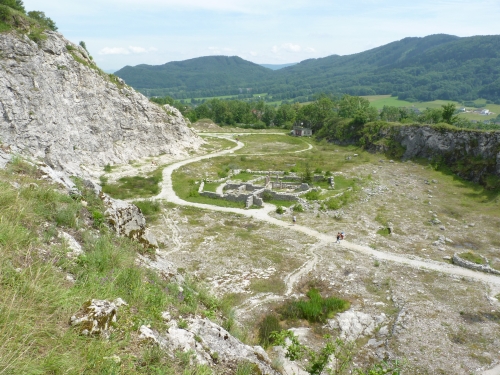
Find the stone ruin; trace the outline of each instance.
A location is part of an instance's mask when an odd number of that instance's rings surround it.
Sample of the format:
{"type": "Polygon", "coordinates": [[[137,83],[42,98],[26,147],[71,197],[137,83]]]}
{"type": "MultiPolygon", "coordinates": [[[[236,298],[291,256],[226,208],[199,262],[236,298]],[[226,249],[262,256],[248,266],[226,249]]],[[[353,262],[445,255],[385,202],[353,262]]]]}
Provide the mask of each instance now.
{"type": "MultiPolygon", "coordinates": [[[[230,178],[239,174],[241,170],[235,170],[229,177],[211,182],[220,182],[221,186],[217,192],[204,191],[204,181],[201,182],[198,191],[201,196],[217,199],[222,199],[235,202],[245,202],[245,207],[249,208],[253,206],[262,207],[265,195],[271,197],[271,199],[281,201],[293,201],[297,202],[301,200],[300,195],[308,192],[314,189],[308,183],[303,183],[301,177],[294,175],[285,175],[284,172],[256,171],[246,170],[247,173],[252,173],[260,176],[248,182],[236,183],[231,182],[230,178]]],[[[314,181],[319,181],[325,178],[321,175],[316,175],[312,177],[314,181]]],[[[327,179],[332,187],[333,185],[333,177],[327,179]]]]}

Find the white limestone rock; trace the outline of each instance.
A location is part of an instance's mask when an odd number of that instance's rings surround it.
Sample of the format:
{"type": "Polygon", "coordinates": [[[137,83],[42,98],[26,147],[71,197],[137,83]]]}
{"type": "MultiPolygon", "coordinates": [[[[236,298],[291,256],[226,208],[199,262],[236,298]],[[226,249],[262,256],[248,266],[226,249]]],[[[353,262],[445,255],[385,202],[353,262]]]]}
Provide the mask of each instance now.
{"type": "Polygon", "coordinates": [[[100,335],[107,338],[112,330],[112,323],[116,322],[117,308],[118,308],[114,302],[110,302],[106,300],[101,300],[93,299],[85,303],[80,310],[80,311],[70,318],[70,325],[79,327],[81,333],[85,335],[100,335]]]}
{"type": "Polygon", "coordinates": [[[341,330],[340,338],[347,341],[354,341],[359,338],[365,336],[372,336],[376,327],[386,320],[386,316],[383,313],[378,316],[374,317],[368,314],[357,311],[349,310],[337,315],[336,318],[328,321],[329,328],[337,328],[341,330]]]}
{"type": "Polygon", "coordinates": [[[157,241],[153,234],[146,228],[146,221],[141,211],[137,206],[121,200],[111,198],[111,197],[101,191],[99,196],[103,202],[106,209],[104,215],[115,231],[118,235],[137,240],[147,247],[155,248],[159,247],[157,241]]]}
{"type": "Polygon", "coordinates": [[[63,239],[67,246],[70,251],[66,255],[70,258],[75,258],[84,253],[84,252],[81,246],[74,238],[74,237],[67,233],[62,231],[59,232],[59,237],[63,239]]]}
{"type": "Polygon", "coordinates": [[[151,340],[157,343],[162,349],[168,349],[169,354],[176,350],[189,351],[193,351],[195,361],[200,364],[211,364],[216,362],[229,363],[235,363],[243,361],[248,361],[258,366],[262,374],[270,374],[275,375],[279,374],[271,367],[271,362],[266,352],[259,346],[253,346],[246,345],[234,337],[221,327],[208,319],[194,318],[187,319],[187,328],[179,328],[175,320],[170,321],[170,327],[165,334],[160,334],[143,325],[140,329],[141,338],[145,340],[151,340]]]}
{"type": "MultiPolygon", "coordinates": [[[[0,33],[0,49],[2,56],[0,63],[0,138],[3,145],[18,153],[44,162],[55,170],[64,170],[71,175],[90,176],[90,170],[100,170],[107,164],[122,164],[148,156],[155,156],[164,153],[175,155],[186,155],[188,149],[197,148],[203,141],[188,127],[184,119],[177,110],[161,108],[120,81],[112,82],[108,75],[99,71],[83,49],[67,40],[59,33],[46,31],[47,39],[41,43],[41,47],[27,38],[14,33],[0,33]],[[79,58],[84,63],[76,61],[73,55],[79,58]]],[[[2,153],[0,166],[5,162],[2,153]]]]}

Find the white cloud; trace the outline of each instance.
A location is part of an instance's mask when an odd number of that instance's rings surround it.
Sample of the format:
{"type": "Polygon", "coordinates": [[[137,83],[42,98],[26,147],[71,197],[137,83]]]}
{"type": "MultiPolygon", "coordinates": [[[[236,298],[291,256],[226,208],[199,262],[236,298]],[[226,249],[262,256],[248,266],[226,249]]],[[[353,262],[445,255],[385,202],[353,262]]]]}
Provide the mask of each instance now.
{"type": "Polygon", "coordinates": [[[130,51],[128,49],[120,47],[115,47],[109,48],[111,47],[104,47],[106,48],[102,48],[99,52],[100,55],[126,55],[130,54],[130,51]]]}
{"type": "Polygon", "coordinates": [[[291,43],[285,43],[277,47],[276,45],[272,47],[272,52],[276,54],[282,51],[284,51],[292,53],[298,53],[302,51],[311,52],[315,52],[315,49],[309,47],[303,48],[300,45],[291,43]]]}
{"type": "Polygon", "coordinates": [[[158,51],[158,49],[153,47],[147,48],[135,46],[129,46],[128,48],[120,47],[106,47],[102,48],[99,52],[100,55],[128,55],[132,53],[135,54],[139,54],[158,51]]]}
{"type": "Polygon", "coordinates": [[[158,51],[158,49],[153,47],[148,48],[133,46],[129,46],[129,50],[133,53],[145,53],[158,51]]]}

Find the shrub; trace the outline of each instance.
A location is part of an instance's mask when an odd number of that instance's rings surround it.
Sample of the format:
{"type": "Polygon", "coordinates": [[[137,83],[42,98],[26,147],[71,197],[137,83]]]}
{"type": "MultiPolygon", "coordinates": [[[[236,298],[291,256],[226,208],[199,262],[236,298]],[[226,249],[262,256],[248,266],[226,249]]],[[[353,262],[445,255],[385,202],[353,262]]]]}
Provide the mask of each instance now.
{"type": "Polygon", "coordinates": [[[323,322],[327,319],[332,318],[334,314],[346,310],[350,307],[350,303],[348,301],[333,297],[324,299],[322,297],[317,289],[311,289],[307,294],[309,300],[292,301],[285,305],[280,311],[281,315],[286,319],[305,319],[311,322],[323,322]]]}
{"type": "Polygon", "coordinates": [[[276,210],[276,213],[282,215],[285,211],[285,210],[282,206],[278,206],[276,210]]]}
{"type": "Polygon", "coordinates": [[[262,195],[262,198],[264,202],[268,202],[272,200],[273,198],[273,197],[272,193],[268,191],[264,191],[262,195]]]}
{"type": "Polygon", "coordinates": [[[279,323],[279,320],[277,316],[273,314],[271,314],[266,316],[260,323],[259,326],[259,344],[265,348],[269,347],[273,342],[272,338],[271,333],[276,332],[280,332],[282,329],[279,323]]]}
{"type": "Polygon", "coordinates": [[[112,171],[112,168],[110,164],[106,164],[108,165],[105,165],[104,169],[105,170],[103,171],[108,173],[112,171]]]}
{"type": "Polygon", "coordinates": [[[319,200],[320,198],[320,191],[316,190],[312,190],[303,195],[308,200],[319,200]]]}
{"type": "Polygon", "coordinates": [[[296,212],[304,212],[304,208],[303,207],[300,203],[293,206],[293,211],[296,212]]]}

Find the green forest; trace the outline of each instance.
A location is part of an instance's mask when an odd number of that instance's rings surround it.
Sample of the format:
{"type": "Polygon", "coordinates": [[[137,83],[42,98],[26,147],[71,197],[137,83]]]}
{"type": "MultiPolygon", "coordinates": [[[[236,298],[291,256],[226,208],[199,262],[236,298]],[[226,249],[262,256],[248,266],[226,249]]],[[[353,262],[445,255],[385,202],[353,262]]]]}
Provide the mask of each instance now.
{"type": "Polygon", "coordinates": [[[364,124],[375,121],[382,121],[394,123],[409,123],[432,124],[444,123],[460,128],[490,130],[498,130],[496,122],[500,122],[500,116],[490,123],[472,122],[458,115],[458,110],[454,103],[443,104],[438,108],[428,108],[422,111],[410,108],[385,105],[381,110],[376,110],[365,97],[347,95],[337,96],[321,94],[317,96],[315,100],[307,104],[293,103],[285,103],[279,106],[268,104],[261,100],[252,102],[236,100],[208,99],[197,105],[188,105],[171,97],[154,97],[149,100],[161,105],[169,104],[179,109],[182,114],[192,122],[202,119],[209,119],[222,126],[228,125],[259,129],[274,127],[290,129],[295,125],[300,125],[311,128],[318,138],[326,137],[339,123],[364,124]]]}
{"type": "Polygon", "coordinates": [[[134,67],[127,66],[115,73],[130,85],[148,96],[170,96],[176,99],[185,99],[231,95],[243,95],[266,93],[262,100],[270,102],[276,101],[309,102],[319,93],[334,95],[348,94],[357,96],[374,95],[391,95],[407,101],[425,101],[440,100],[467,101],[483,98],[500,104],[500,36],[478,36],[461,38],[443,34],[418,38],[408,38],[357,54],[342,56],[334,55],[323,58],[306,60],[298,64],[274,71],[236,57],[216,56],[204,57],[178,62],[172,62],[158,66],[141,65],[134,67]]]}

